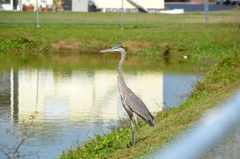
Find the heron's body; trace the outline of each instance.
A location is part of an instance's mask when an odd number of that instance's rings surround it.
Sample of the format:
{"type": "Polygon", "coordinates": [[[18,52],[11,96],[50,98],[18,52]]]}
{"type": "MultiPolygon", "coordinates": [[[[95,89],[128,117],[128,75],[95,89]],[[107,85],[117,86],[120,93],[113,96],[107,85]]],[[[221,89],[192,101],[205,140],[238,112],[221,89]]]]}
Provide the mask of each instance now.
{"type": "Polygon", "coordinates": [[[136,142],[136,139],[138,135],[138,125],[137,118],[140,118],[147,122],[150,126],[155,126],[155,123],[153,117],[150,113],[148,109],[141,99],[136,95],[133,92],[130,88],[128,88],[123,77],[122,68],[123,64],[125,60],[126,54],[125,49],[121,46],[115,46],[113,48],[101,51],[102,52],[119,51],[121,54],[121,59],[118,65],[118,87],[121,99],[122,104],[128,114],[131,121],[132,131],[132,144],[133,146],[136,142]],[[137,127],[136,134],[135,133],[133,121],[132,119],[134,119],[136,127],[137,127]]]}
{"type": "Polygon", "coordinates": [[[120,94],[122,104],[128,114],[130,118],[134,117],[134,113],[136,115],[147,122],[150,126],[154,126],[154,121],[152,116],[146,106],[140,98],[136,95],[134,93],[125,83],[122,73],[122,68],[118,68],[118,87],[120,94]]]}

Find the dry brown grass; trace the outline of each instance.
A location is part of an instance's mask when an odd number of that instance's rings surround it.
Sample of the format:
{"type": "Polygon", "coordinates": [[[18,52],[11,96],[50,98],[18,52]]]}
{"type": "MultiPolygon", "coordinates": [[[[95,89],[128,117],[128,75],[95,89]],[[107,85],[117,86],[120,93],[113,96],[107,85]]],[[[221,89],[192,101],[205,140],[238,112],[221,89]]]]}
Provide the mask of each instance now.
{"type": "Polygon", "coordinates": [[[76,49],[80,50],[81,48],[81,43],[76,41],[72,39],[64,39],[66,40],[61,40],[52,44],[51,45],[53,49],[67,48],[68,49],[76,49]]]}

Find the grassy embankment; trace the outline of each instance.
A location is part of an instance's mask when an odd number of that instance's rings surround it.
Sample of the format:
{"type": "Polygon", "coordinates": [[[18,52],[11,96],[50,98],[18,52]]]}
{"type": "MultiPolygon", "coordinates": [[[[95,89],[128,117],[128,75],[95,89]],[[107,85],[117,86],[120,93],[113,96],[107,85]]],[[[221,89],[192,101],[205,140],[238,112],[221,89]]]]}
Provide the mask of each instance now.
{"type": "Polygon", "coordinates": [[[155,118],[157,124],[155,128],[151,128],[141,121],[140,126],[140,131],[137,145],[133,147],[130,146],[130,128],[122,128],[106,136],[96,136],[96,139],[92,139],[84,145],[80,146],[76,151],[69,151],[61,158],[130,158],[141,157],[154,150],[159,147],[163,147],[174,137],[198,121],[201,115],[217,104],[231,95],[240,85],[239,77],[240,75],[240,59],[239,18],[239,8],[234,10],[210,13],[210,25],[204,25],[204,13],[187,13],[183,15],[140,14],[125,14],[125,30],[120,30],[120,14],[114,13],[40,13],[41,21],[41,28],[36,30],[35,13],[17,12],[0,12],[0,50],[2,53],[9,52],[18,52],[27,53],[35,52],[39,53],[50,52],[54,52],[95,53],[102,49],[108,48],[117,44],[121,44],[127,48],[129,52],[142,54],[169,55],[185,55],[202,58],[216,58],[218,61],[206,76],[205,80],[198,84],[188,100],[179,107],[159,113],[155,118]]]}
{"type": "Polygon", "coordinates": [[[118,13],[76,13],[68,12],[60,13],[56,12],[46,13],[40,13],[40,29],[36,29],[36,14],[31,12],[0,12],[0,43],[1,45],[0,50],[8,51],[39,52],[52,52],[59,51],[64,52],[69,51],[77,53],[92,53],[115,45],[120,44],[128,48],[128,52],[151,54],[161,54],[170,48],[170,53],[199,56],[211,56],[215,57],[226,53],[237,45],[238,39],[239,12],[238,8],[230,11],[214,12],[210,13],[209,21],[211,25],[204,25],[204,13],[200,12],[194,13],[186,13],[182,15],[145,14],[125,14],[125,29],[121,31],[120,27],[121,15],[118,13]]]}

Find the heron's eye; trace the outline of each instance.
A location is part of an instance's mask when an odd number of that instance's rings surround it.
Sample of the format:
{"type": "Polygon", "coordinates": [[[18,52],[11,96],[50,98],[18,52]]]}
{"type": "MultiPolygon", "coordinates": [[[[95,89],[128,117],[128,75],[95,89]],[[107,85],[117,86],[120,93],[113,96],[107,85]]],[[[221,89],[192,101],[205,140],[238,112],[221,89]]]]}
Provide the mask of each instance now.
{"type": "Polygon", "coordinates": [[[124,47],[119,45],[118,48],[123,48],[124,50],[124,47]]]}

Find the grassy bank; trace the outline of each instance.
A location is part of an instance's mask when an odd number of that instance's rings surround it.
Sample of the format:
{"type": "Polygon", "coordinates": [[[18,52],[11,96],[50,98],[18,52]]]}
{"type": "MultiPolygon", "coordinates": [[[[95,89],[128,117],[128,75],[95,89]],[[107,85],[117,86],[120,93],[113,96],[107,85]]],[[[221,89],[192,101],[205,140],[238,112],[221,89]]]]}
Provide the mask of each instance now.
{"type": "Polygon", "coordinates": [[[240,8],[228,11],[211,12],[209,19],[211,25],[204,25],[204,13],[200,12],[186,13],[182,15],[146,14],[141,14],[125,13],[125,29],[121,31],[120,27],[121,17],[119,13],[77,13],[71,12],[57,13],[59,12],[40,13],[40,29],[36,29],[36,14],[33,12],[0,12],[0,47],[0,51],[17,52],[63,52],[86,53],[95,53],[102,49],[108,48],[117,44],[121,44],[127,48],[128,52],[146,54],[157,54],[161,55],[167,52],[176,55],[182,55],[214,57],[218,57],[235,49],[240,49],[238,44],[240,43],[239,34],[239,16],[240,8]]]}

